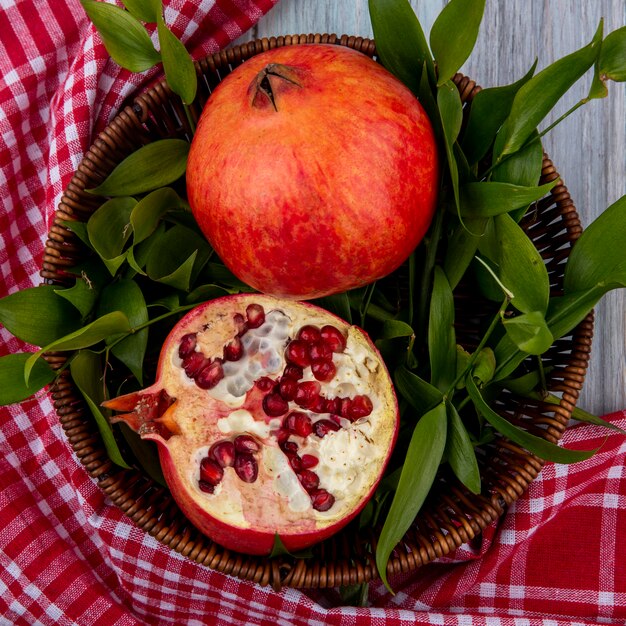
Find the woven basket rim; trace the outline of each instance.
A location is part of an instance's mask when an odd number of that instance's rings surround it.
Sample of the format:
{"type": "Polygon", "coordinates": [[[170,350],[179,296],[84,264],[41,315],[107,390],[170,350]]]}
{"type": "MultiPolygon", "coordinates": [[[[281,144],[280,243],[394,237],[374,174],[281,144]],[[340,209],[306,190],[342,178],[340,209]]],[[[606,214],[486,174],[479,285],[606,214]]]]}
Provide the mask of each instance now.
{"type": "MultiPolygon", "coordinates": [[[[195,562],[242,579],[273,587],[320,588],[367,582],[378,577],[374,559],[376,536],[368,530],[355,541],[352,526],[319,546],[313,560],[284,557],[272,559],[245,556],[225,550],[194,529],[181,513],[172,515],[171,495],[137,470],[122,470],[111,462],[76,388],[65,370],[51,391],[54,407],[74,453],[101,489],[138,527],[195,562]]],[[[80,243],[66,225],[66,221],[85,221],[100,201],[84,191],[87,185],[104,177],[120,155],[155,136],[191,136],[179,103],[163,79],[138,95],[113,118],[87,151],[61,198],[45,247],[41,275],[45,282],[67,284],[67,270],[82,254],[80,243]]],[[[411,572],[473,539],[503,514],[507,506],[520,497],[539,473],[544,462],[502,438],[490,459],[494,466],[481,469],[482,481],[490,486],[490,493],[474,496],[445,476],[441,479],[445,490],[435,493],[404,539],[404,551],[398,550],[389,561],[387,575],[411,572]]],[[[593,332],[593,314],[589,315],[567,339],[555,343],[555,353],[571,354],[551,382],[552,390],[563,394],[559,406],[528,400],[514,409],[524,412],[525,423],[537,424],[537,434],[557,443],[565,430],[585,378],[593,332]]],[[[208,55],[195,63],[204,94],[194,108],[196,119],[213,86],[234,67],[254,55],[271,48],[300,43],[328,43],[347,46],[376,59],[375,45],[371,39],[346,35],[310,34],[262,38],[208,55]]],[[[568,191],[561,179],[550,193],[544,211],[566,231],[558,240],[560,251],[556,241],[537,239],[541,252],[558,270],[582,228],[568,191]]],[[[469,77],[458,74],[453,78],[464,103],[471,100],[480,89],[469,77]]],[[[560,178],[548,156],[544,155],[541,183],[560,178]]],[[[61,367],[67,358],[62,353],[45,356],[53,367],[61,367]]],[[[529,232],[541,225],[539,212],[535,223],[526,224],[529,232]]],[[[508,418],[518,419],[503,408],[508,418]]]]}

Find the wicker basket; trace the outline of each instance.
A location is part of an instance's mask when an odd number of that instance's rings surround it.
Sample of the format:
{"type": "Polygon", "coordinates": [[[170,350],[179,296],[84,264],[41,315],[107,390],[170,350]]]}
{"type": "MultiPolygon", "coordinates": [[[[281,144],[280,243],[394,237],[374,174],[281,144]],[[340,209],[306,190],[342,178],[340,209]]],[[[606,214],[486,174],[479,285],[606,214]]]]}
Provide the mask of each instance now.
{"type": "MultiPolygon", "coordinates": [[[[181,513],[168,491],[137,470],[124,470],[111,463],[91,417],[66,370],[52,391],[54,405],[71,447],[100,488],[136,525],[170,548],[203,565],[237,577],[273,587],[322,588],[366,582],[377,577],[375,564],[376,532],[359,530],[353,525],[313,549],[313,558],[305,559],[252,557],[227,551],[197,531],[181,513]]],[[[451,475],[442,470],[426,504],[389,561],[388,574],[408,573],[475,538],[524,492],[542,468],[543,462],[503,437],[478,450],[483,488],[482,495],[472,495],[451,475]]],[[[46,246],[41,276],[48,283],[67,284],[66,270],[85,255],[84,248],[62,221],[86,221],[104,200],[84,191],[99,184],[118,162],[138,147],[161,138],[178,137],[190,139],[191,133],[181,104],[163,81],[127,105],[99,136],[82,161],[61,200],[46,246]]],[[[559,406],[520,399],[509,394],[502,397],[495,408],[512,422],[545,439],[557,443],[565,429],[583,383],[588,362],[594,321],[590,315],[571,335],[556,342],[546,356],[550,370],[549,388],[563,396],[559,406]]],[[[524,219],[523,226],[546,262],[553,294],[561,289],[564,264],[572,244],[581,231],[579,219],[566,187],[560,182],[524,219]]],[[[250,57],[271,48],[299,43],[329,43],[347,46],[375,57],[374,41],[357,37],[326,35],[300,35],[257,40],[211,55],[196,63],[200,87],[191,114],[197,118],[212,90],[227,73],[250,57]]],[[[476,345],[481,305],[472,293],[463,294],[462,289],[457,297],[457,339],[469,348],[476,345]]],[[[469,102],[480,89],[473,81],[459,74],[454,79],[464,102],[469,102]]],[[[543,161],[542,184],[559,177],[547,156],[543,161]]],[[[54,366],[61,366],[66,356],[52,354],[47,357],[54,366]]]]}

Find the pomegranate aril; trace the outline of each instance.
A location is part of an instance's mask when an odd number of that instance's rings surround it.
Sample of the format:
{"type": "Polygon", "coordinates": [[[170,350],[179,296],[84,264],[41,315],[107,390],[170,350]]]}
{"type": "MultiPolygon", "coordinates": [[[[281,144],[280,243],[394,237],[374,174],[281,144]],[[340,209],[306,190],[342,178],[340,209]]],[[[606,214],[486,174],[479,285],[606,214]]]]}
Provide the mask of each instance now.
{"type": "Polygon", "coordinates": [[[243,315],[239,313],[233,315],[233,320],[237,331],[237,335],[240,336],[244,334],[248,330],[248,326],[245,319],[243,315]]]}
{"type": "Polygon", "coordinates": [[[307,492],[313,491],[317,489],[319,485],[319,477],[315,473],[308,469],[303,469],[299,475],[298,473],[298,477],[302,485],[307,492]]]}
{"type": "Polygon", "coordinates": [[[286,453],[287,458],[292,469],[296,474],[300,473],[302,470],[302,463],[300,458],[297,454],[293,453],[286,453]]]}
{"type": "Polygon", "coordinates": [[[286,413],[288,409],[288,402],[278,393],[270,393],[263,398],[262,406],[265,413],[271,417],[277,417],[286,413]]]}
{"type": "Polygon", "coordinates": [[[290,434],[288,430],[283,428],[280,428],[269,432],[277,439],[276,440],[279,445],[283,445],[289,438],[290,434]]]}
{"type": "Polygon", "coordinates": [[[202,480],[200,480],[198,484],[199,487],[201,491],[211,494],[214,493],[215,488],[214,485],[202,480]]]}
{"type": "Polygon", "coordinates": [[[292,340],[287,346],[285,350],[285,358],[288,363],[296,365],[302,368],[307,367],[310,363],[308,344],[300,340],[292,340]]]}
{"type": "Polygon", "coordinates": [[[303,437],[310,435],[313,431],[311,419],[307,414],[297,411],[292,411],[285,419],[283,425],[290,433],[303,437]]]}
{"type": "Polygon", "coordinates": [[[182,366],[186,374],[190,378],[194,378],[202,368],[209,364],[209,360],[200,352],[193,352],[182,360],[182,366]]]}
{"type": "Polygon", "coordinates": [[[191,354],[195,349],[197,342],[197,338],[196,333],[188,333],[182,337],[180,342],[179,349],[178,353],[180,358],[183,359],[191,354]]]}
{"type": "Polygon", "coordinates": [[[292,378],[288,378],[282,377],[279,386],[279,393],[285,400],[290,401],[294,399],[297,391],[298,385],[297,381],[292,378]]]}
{"type": "Polygon", "coordinates": [[[286,441],[280,445],[281,449],[286,453],[290,453],[295,454],[298,450],[298,446],[296,442],[290,441],[286,441]]]}
{"type": "Polygon", "coordinates": [[[321,413],[326,413],[326,404],[325,400],[322,396],[318,396],[314,404],[309,408],[312,412],[320,414],[321,413]]]}
{"type": "Polygon", "coordinates": [[[306,382],[299,383],[295,398],[295,404],[304,408],[309,408],[315,405],[318,399],[321,388],[320,383],[316,381],[304,381],[306,382]]]}
{"type": "Polygon", "coordinates": [[[209,456],[217,462],[222,468],[231,466],[234,464],[235,456],[235,447],[233,442],[229,441],[223,441],[213,444],[209,451],[209,456]]]}
{"type": "Polygon", "coordinates": [[[335,327],[331,325],[324,325],[320,331],[322,339],[330,348],[334,352],[340,353],[344,351],[346,347],[346,339],[342,333],[335,327]]]}
{"type": "Polygon", "coordinates": [[[336,367],[332,361],[320,360],[314,360],[311,365],[311,370],[315,379],[324,382],[328,382],[333,379],[336,373],[336,367]]]}
{"type": "Polygon", "coordinates": [[[303,377],[303,369],[297,365],[291,364],[287,364],[283,372],[283,378],[290,378],[297,381],[303,377]]]}
{"type": "Polygon", "coordinates": [[[334,504],[335,500],[334,496],[324,489],[316,489],[310,494],[312,505],[315,510],[322,512],[329,510],[334,504]]]}
{"type": "Polygon", "coordinates": [[[234,448],[237,453],[252,453],[260,451],[260,444],[256,439],[249,435],[240,435],[235,438],[234,443],[234,448]]]}
{"type": "Polygon", "coordinates": [[[320,438],[322,438],[330,432],[335,432],[339,430],[340,426],[334,422],[330,420],[323,419],[319,420],[313,424],[313,432],[320,438]]]}
{"type": "Polygon", "coordinates": [[[214,388],[224,377],[224,373],[221,362],[216,360],[211,362],[197,373],[194,379],[198,387],[208,390],[214,388]]]}
{"type": "Polygon", "coordinates": [[[200,466],[200,480],[215,486],[222,480],[224,471],[222,467],[214,460],[208,457],[202,459],[200,466]]]}
{"type": "Polygon", "coordinates": [[[241,359],[244,353],[243,345],[239,337],[236,337],[228,343],[224,348],[224,359],[228,361],[237,361],[241,359]]]}
{"type": "Polygon", "coordinates": [[[264,392],[268,392],[272,390],[275,386],[276,382],[270,378],[265,376],[256,380],[255,384],[260,390],[264,392]]]}
{"type": "Polygon", "coordinates": [[[352,400],[349,411],[349,419],[356,420],[366,416],[370,415],[373,409],[373,405],[371,400],[368,396],[362,395],[357,395],[352,400]]]}
{"type": "Polygon", "coordinates": [[[258,466],[253,456],[249,453],[244,453],[237,454],[235,459],[234,468],[236,474],[243,482],[252,483],[256,481],[258,474],[258,466]]]}
{"type": "Polygon", "coordinates": [[[249,328],[257,328],[261,326],[265,321],[265,314],[264,310],[262,306],[257,304],[250,304],[246,309],[247,324],[249,328]]]}
{"type": "Polygon", "coordinates": [[[303,469],[309,469],[314,467],[318,465],[319,459],[311,454],[305,454],[301,456],[301,461],[303,469]]]}
{"type": "Polygon", "coordinates": [[[329,346],[325,342],[319,341],[312,344],[309,349],[309,357],[312,364],[315,361],[331,361],[333,352],[329,346]]]}
{"type": "Polygon", "coordinates": [[[340,410],[340,398],[326,398],[325,401],[325,412],[333,414],[338,414],[340,410]]]}
{"type": "Polygon", "coordinates": [[[350,415],[351,407],[352,402],[350,398],[340,398],[340,404],[339,415],[345,418],[349,419],[350,415]]]}
{"type": "Polygon", "coordinates": [[[307,343],[312,343],[321,340],[321,334],[320,330],[317,326],[311,325],[306,325],[301,327],[297,335],[297,339],[301,340],[307,343]]]}

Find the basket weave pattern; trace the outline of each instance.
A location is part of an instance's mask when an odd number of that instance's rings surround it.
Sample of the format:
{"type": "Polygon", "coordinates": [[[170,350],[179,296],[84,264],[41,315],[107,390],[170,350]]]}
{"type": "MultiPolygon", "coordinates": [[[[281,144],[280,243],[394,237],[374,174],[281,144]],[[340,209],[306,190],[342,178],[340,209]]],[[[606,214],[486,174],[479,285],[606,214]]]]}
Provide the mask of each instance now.
{"type": "MultiPolygon", "coordinates": [[[[108,498],[141,528],[162,543],[189,558],[218,571],[273,587],[321,588],[365,582],[377,577],[375,562],[377,529],[358,531],[353,525],[313,549],[313,558],[305,559],[252,557],[227,551],[200,533],[183,516],[168,491],[137,470],[124,470],[110,462],[96,426],[66,370],[52,389],[52,400],[68,441],[82,464],[108,498]]],[[[503,514],[505,508],[522,495],[541,470],[544,462],[502,437],[478,450],[483,494],[474,496],[443,468],[422,511],[390,558],[387,574],[406,573],[447,554],[480,534],[483,529],[503,514]]],[[[155,140],[173,137],[190,139],[191,131],[182,105],[163,81],[159,83],[127,105],[98,137],[78,167],[61,200],[46,245],[41,275],[47,283],[68,284],[72,278],[66,271],[86,255],[84,247],[63,221],[86,221],[104,200],[85,191],[100,184],[119,162],[137,148],[155,140]]],[[[559,406],[503,394],[495,407],[501,415],[535,435],[557,443],[565,429],[585,378],[593,331],[593,318],[591,314],[570,336],[557,340],[546,356],[546,365],[552,368],[548,380],[550,391],[563,395],[559,406]]],[[[564,265],[572,244],[581,233],[580,221],[566,187],[561,182],[523,218],[522,225],[546,262],[553,294],[560,293],[564,265]]],[[[198,96],[191,110],[196,121],[213,88],[234,68],[252,56],[271,48],[299,43],[329,43],[347,46],[375,58],[375,42],[365,38],[329,35],[300,35],[257,40],[207,57],[196,63],[199,80],[198,96]]],[[[470,349],[478,343],[478,331],[485,306],[461,287],[456,295],[458,341],[470,349]]],[[[459,74],[454,78],[463,102],[469,102],[480,89],[472,80],[459,74]]],[[[548,157],[544,157],[541,184],[560,178],[548,157]]],[[[60,367],[67,357],[62,354],[48,354],[47,359],[55,367],[60,367]]]]}

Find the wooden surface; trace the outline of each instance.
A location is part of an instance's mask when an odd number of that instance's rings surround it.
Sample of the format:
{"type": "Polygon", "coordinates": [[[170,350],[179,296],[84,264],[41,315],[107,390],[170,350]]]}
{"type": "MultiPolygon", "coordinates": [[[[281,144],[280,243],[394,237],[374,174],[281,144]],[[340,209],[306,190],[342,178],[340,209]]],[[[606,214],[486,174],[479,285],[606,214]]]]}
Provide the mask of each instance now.
{"type": "MultiPolygon", "coordinates": [[[[602,16],[606,33],[626,24],[626,1],[620,0],[488,0],[475,52],[461,70],[484,87],[507,84],[521,77],[538,58],[538,70],[586,44],[592,37],[602,16]]],[[[626,127],[625,86],[610,83],[608,99],[591,102],[577,111],[544,138],[544,145],[569,189],[584,226],[596,217],[601,211],[626,193],[626,127]]],[[[626,408],[626,295],[623,290],[607,295],[596,309],[596,326],[590,369],[578,406],[600,415],[626,408]]],[[[307,33],[334,33],[372,37],[367,0],[280,0],[277,4],[241,42],[254,37],[307,33]]],[[[442,0],[410,0],[426,33],[446,2],[442,0]]],[[[585,76],[556,108],[555,118],[587,93],[589,77],[585,76]]]]}

